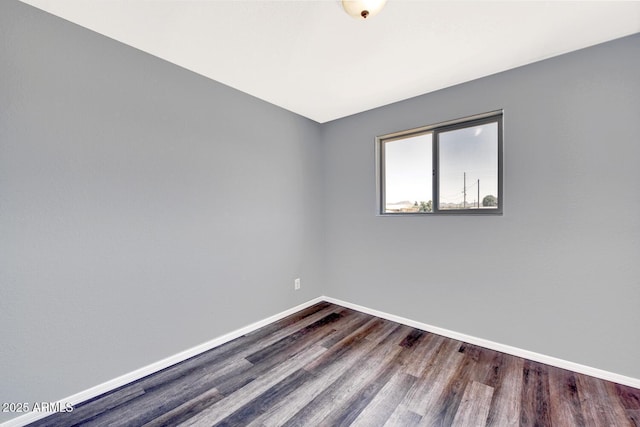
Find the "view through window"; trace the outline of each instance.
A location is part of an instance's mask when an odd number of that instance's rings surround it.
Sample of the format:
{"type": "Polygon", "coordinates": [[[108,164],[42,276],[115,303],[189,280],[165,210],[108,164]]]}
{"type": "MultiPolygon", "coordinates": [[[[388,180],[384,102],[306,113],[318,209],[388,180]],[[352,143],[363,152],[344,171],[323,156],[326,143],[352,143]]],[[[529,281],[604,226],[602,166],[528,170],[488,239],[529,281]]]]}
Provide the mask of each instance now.
{"type": "Polygon", "coordinates": [[[496,112],[388,135],[377,138],[379,193],[379,208],[381,214],[418,214],[441,213],[502,214],[502,114],[496,112]]]}
{"type": "Polygon", "coordinates": [[[386,198],[385,213],[400,212],[419,212],[432,209],[426,204],[432,203],[432,133],[409,137],[385,143],[385,190],[386,198]]]}

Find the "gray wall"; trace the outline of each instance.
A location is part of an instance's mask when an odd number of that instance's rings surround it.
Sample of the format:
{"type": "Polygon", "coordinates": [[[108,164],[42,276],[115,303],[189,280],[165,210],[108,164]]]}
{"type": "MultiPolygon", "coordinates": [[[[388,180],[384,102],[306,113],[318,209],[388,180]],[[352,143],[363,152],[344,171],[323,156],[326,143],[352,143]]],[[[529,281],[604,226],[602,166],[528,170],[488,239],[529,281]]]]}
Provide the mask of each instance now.
{"type": "Polygon", "coordinates": [[[64,398],[321,295],[323,235],[319,229],[322,192],[320,125],[13,0],[0,2],[0,322],[3,331],[0,349],[0,402],[47,401],[64,398]],[[302,277],[302,290],[293,291],[294,278],[302,277]]]}
{"type": "Polygon", "coordinates": [[[640,35],[636,35],[391,105],[327,124],[323,129],[326,176],[327,295],[452,330],[640,379],[640,180],[640,35]],[[505,216],[479,217],[454,216],[408,217],[379,217],[375,215],[374,136],[504,108],[505,216]]]}
{"type": "Polygon", "coordinates": [[[640,34],[322,125],[310,121],[12,0],[0,2],[0,319],[3,335],[0,351],[0,401],[48,401],[66,397],[323,294],[445,328],[640,379],[640,309],[640,199],[638,195],[640,146],[640,34]],[[379,217],[375,215],[374,136],[501,108],[505,109],[505,215],[500,217],[379,217]],[[302,277],[303,290],[293,292],[293,278],[302,277]]]}

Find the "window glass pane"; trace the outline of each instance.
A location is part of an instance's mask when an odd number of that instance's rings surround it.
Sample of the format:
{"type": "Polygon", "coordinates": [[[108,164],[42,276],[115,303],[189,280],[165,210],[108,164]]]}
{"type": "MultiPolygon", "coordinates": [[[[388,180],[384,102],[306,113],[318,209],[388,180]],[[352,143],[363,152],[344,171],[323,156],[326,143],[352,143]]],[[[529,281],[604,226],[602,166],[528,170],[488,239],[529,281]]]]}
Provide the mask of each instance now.
{"type": "Polygon", "coordinates": [[[498,124],[495,122],[439,133],[439,201],[438,208],[442,210],[469,209],[497,209],[498,195],[498,124]]]}
{"type": "Polygon", "coordinates": [[[432,212],[432,134],[429,133],[384,143],[384,189],[385,199],[384,213],[432,212]]]}

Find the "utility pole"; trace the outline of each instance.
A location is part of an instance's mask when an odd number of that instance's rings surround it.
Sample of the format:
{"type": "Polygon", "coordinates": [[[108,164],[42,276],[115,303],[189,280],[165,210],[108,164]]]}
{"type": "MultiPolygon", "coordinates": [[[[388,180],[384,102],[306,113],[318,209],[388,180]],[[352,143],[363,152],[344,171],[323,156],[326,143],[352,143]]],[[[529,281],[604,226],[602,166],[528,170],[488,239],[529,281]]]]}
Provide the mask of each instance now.
{"type": "Polygon", "coordinates": [[[479,210],[480,200],[480,186],[479,182],[480,180],[478,178],[477,183],[477,191],[478,195],[477,200],[477,207],[479,210]]]}
{"type": "Polygon", "coordinates": [[[463,209],[466,208],[466,172],[464,172],[463,177],[463,192],[464,196],[463,201],[463,209]]]}

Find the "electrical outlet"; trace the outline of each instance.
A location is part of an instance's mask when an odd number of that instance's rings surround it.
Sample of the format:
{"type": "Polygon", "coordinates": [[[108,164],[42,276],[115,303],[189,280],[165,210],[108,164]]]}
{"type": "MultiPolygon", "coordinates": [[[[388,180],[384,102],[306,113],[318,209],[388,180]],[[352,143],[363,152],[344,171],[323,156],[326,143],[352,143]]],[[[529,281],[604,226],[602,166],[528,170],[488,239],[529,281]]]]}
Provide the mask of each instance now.
{"type": "Polygon", "coordinates": [[[294,288],[295,290],[299,290],[301,286],[301,282],[300,278],[296,278],[294,282],[294,288]]]}

